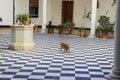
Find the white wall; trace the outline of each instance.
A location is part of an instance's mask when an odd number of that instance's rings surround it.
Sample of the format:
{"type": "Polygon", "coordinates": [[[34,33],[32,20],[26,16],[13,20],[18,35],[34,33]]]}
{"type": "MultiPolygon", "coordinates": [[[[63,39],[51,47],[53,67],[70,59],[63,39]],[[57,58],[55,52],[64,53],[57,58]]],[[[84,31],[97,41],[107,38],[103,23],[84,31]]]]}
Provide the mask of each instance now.
{"type": "Polygon", "coordinates": [[[15,0],[15,14],[17,15],[23,13],[29,13],[29,0],[15,0]]]}
{"type": "Polygon", "coordinates": [[[51,20],[55,26],[56,25],[61,24],[61,16],[62,10],[61,12],[62,8],[62,0],[51,0],[51,20]]]}
{"type": "MultiPolygon", "coordinates": [[[[97,10],[97,21],[99,19],[100,15],[105,15],[106,11],[108,11],[107,17],[108,15],[113,23],[114,19],[115,21],[115,16],[116,8],[116,4],[113,6],[112,7],[113,0],[109,0],[108,2],[108,0],[104,0],[104,3],[103,0],[99,0],[99,8],[97,10]]],[[[98,21],[96,24],[98,25],[98,21]]]]}
{"type": "Polygon", "coordinates": [[[74,16],[73,21],[75,22],[76,26],[77,27],[81,27],[82,26],[86,27],[90,27],[90,19],[85,18],[83,19],[84,14],[85,16],[84,12],[86,11],[86,15],[90,10],[91,12],[91,6],[92,2],[91,1],[93,0],[74,0],[74,14],[73,18],[74,16]]]}
{"type": "Polygon", "coordinates": [[[2,18],[2,22],[0,22],[0,25],[12,25],[13,23],[13,0],[0,0],[0,17],[2,18]]]}

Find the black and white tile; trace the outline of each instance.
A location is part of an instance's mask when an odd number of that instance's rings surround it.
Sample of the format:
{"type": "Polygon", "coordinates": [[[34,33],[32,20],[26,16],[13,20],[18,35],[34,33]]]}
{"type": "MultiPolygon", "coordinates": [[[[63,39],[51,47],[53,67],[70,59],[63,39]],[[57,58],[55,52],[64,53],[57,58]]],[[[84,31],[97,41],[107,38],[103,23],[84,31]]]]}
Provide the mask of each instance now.
{"type": "Polygon", "coordinates": [[[62,35],[54,34],[43,34],[38,33],[34,34],[34,41],[36,45],[36,49],[35,50],[27,51],[17,51],[9,50],[7,49],[9,45],[10,41],[10,34],[0,34],[0,80],[105,80],[105,76],[109,74],[111,71],[113,64],[113,39],[104,40],[95,38],[84,38],[77,36],[62,35]],[[65,42],[70,44],[71,52],[69,53],[65,53],[62,51],[60,51],[60,48],[59,43],[61,42],[65,42]]]}

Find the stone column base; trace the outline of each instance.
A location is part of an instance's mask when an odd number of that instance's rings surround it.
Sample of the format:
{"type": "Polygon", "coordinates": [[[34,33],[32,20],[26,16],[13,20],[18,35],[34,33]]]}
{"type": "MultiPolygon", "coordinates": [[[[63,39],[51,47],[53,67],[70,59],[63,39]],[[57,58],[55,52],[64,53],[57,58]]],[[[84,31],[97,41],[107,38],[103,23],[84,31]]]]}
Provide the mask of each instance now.
{"type": "Polygon", "coordinates": [[[120,71],[114,70],[113,70],[111,74],[110,72],[110,75],[105,78],[108,80],[120,80],[120,71]]]}
{"type": "Polygon", "coordinates": [[[91,34],[87,37],[90,38],[94,38],[97,37],[93,34],[91,34]]]}

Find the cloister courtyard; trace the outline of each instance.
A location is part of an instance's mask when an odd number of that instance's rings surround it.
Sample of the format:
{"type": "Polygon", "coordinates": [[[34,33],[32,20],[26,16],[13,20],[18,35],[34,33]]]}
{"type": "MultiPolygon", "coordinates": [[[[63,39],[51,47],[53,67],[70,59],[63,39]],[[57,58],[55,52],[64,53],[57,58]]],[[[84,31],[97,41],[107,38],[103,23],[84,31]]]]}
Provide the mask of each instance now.
{"type": "Polygon", "coordinates": [[[113,61],[113,49],[114,39],[106,39],[106,40],[98,38],[93,38],[83,37],[72,35],[60,34],[52,33],[54,34],[43,33],[37,32],[39,33],[34,33],[33,37],[35,44],[35,49],[33,50],[18,50],[20,51],[14,50],[10,50],[8,49],[10,41],[11,41],[11,34],[9,33],[1,33],[0,36],[0,80],[106,80],[105,77],[106,76],[112,71],[113,61]],[[60,51],[60,47],[59,43],[62,42],[69,43],[70,45],[70,49],[71,49],[70,53],[65,53],[62,51],[60,51]]]}

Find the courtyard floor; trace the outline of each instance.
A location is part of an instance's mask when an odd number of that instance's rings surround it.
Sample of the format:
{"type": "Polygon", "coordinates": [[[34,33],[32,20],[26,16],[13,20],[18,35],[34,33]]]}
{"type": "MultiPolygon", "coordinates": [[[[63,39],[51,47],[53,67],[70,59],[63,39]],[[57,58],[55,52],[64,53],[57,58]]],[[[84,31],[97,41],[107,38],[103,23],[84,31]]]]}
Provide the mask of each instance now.
{"type": "Polygon", "coordinates": [[[34,40],[36,49],[35,50],[27,51],[18,51],[8,50],[8,48],[11,38],[9,33],[7,34],[0,34],[0,80],[105,80],[105,76],[107,76],[111,71],[113,64],[113,39],[109,39],[105,40],[96,38],[84,38],[77,36],[68,35],[58,34],[47,34],[35,33],[34,36],[34,40]],[[70,44],[71,53],[65,53],[62,51],[60,51],[60,47],[59,43],[61,42],[65,42],[70,44]]]}

